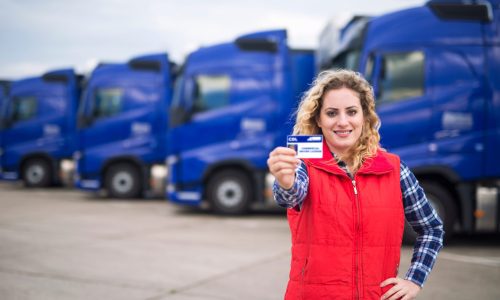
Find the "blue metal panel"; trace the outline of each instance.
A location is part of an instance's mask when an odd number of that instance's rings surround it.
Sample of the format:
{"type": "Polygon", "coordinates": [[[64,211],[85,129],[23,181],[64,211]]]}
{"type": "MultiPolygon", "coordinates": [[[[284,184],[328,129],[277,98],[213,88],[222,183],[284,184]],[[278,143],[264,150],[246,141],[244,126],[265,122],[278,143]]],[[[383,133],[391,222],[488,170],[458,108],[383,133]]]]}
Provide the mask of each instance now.
{"type": "Polygon", "coordinates": [[[485,76],[489,84],[488,91],[485,95],[487,101],[485,109],[486,113],[485,117],[487,126],[485,149],[486,155],[485,176],[489,178],[500,178],[500,157],[497,152],[500,148],[500,76],[498,76],[500,68],[500,8],[497,4],[494,14],[495,22],[489,25],[484,25],[485,31],[487,49],[485,52],[485,76]]]}
{"type": "Polygon", "coordinates": [[[467,180],[482,177],[485,169],[484,152],[485,148],[484,135],[486,131],[484,113],[487,100],[487,86],[484,75],[484,48],[479,46],[456,46],[443,48],[433,48],[429,54],[432,65],[429,75],[432,81],[430,92],[430,97],[433,101],[433,119],[431,124],[432,132],[430,142],[435,142],[434,155],[442,157],[459,155],[460,159],[450,166],[463,178],[467,180]]]}
{"type": "MultiPolygon", "coordinates": [[[[0,84],[0,156],[2,155],[3,139],[4,123],[5,105],[7,104],[8,98],[7,100],[8,95],[9,83],[6,81],[1,81],[0,84]]],[[[0,168],[1,166],[1,157],[0,159],[0,168]]],[[[0,175],[1,177],[1,173],[0,171],[0,175]]]]}
{"type": "MultiPolygon", "coordinates": [[[[407,164],[427,180],[437,174],[443,174],[452,184],[449,188],[455,190],[459,197],[463,229],[471,231],[475,196],[462,191],[475,188],[477,184],[494,184],[500,177],[500,159],[497,152],[500,147],[500,79],[497,72],[500,68],[500,1],[493,0],[484,6],[484,1],[473,1],[459,8],[458,1],[445,1],[453,4],[451,10],[433,11],[433,4],[383,15],[369,20],[364,29],[356,36],[343,35],[344,40],[339,41],[341,55],[323,60],[335,64],[343,64],[343,54],[361,53],[358,70],[365,73],[374,86],[375,92],[380,91],[379,79],[385,77],[382,67],[382,55],[389,53],[402,53],[410,51],[419,51],[425,54],[425,74],[423,95],[383,104],[378,101],[377,109],[382,122],[381,132],[382,146],[400,155],[407,164]],[[362,43],[353,43],[356,39],[362,43]]],[[[405,72],[400,68],[400,77],[411,77],[415,72],[405,72]]],[[[319,52],[328,53],[327,49],[319,52]]]]}
{"type": "Polygon", "coordinates": [[[101,65],[94,70],[88,82],[84,95],[80,112],[80,118],[87,117],[92,123],[79,129],[79,144],[80,158],[78,162],[78,178],[83,179],[91,179],[98,182],[98,188],[102,185],[101,171],[107,162],[120,157],[126,157],[146,165],[156,163],[163,162],[166,156],[166,132],[168,124],[168,108],[170,104],[172,91],[172,76],[170,63],[167,54],[158,54],[135,57],[127,63],[101,65]],[[108,117],[92,118],[95,93],[103,89],[117,89],[121,95],[121,110],[116,114],[108,117]]]}
{"type": "MultiPolygon", "coordinates": [[[[368,25],[365,42],[363,46],[360,70],[364,70],[369,56],[377,53],[398,52],[417,50],[425,52],[426,65],[425,92],[421,98],[378,106],[378,112],[382,121],[381,133],[383,146],[400,154],[404,160],[414,167],[433,166],[438,165],[452,168],[462,179],[475,179],[494,174],[499,168],[494,167],[492,156],[486,157],[498,142],[498,133],[485,134],[492,125],[487,125],[485,111],[490,111],[490,123],[495,123],[495,98],[491,95],[489,83],[485,80],[499,77],[488,75],[483,67],[490,64],[493,71],[493,64],[487,63],[484,55],[496,47],[487,48],[485,40],[498,41],[498,10],[494,11],[496,18],[493,23],[485,23],[470,21],[442,21],[426,6],[417,8],[400,11],[371,19],[368,25]],[[491,136],[486,145],[486,135],[491,136]]],[[[492,54],[489,58],[492,62],[499,59],[492,54]]],[[[377,89],[376,80],[374,84],[377,89]]]]}
{"type": "Polygon", "coordinates": [[[38,77],[27,78],[12,82],[9,100],[6,105],[5,110],[6,119],[12,112],[14,103],[20,99],[32,98],[36,105],[36,111],[32,118],[11,123],[3,132],[2,144],[3,154],[1,159],[3,171],[18,175],[20,164],[22,159],[35,153],[44,154],[56,161],[71,157],[74,150],[75,115],[79,96],[79,91],[77,83],[77,78],[73,70],[65,69],[50,72],[38,77]],[[64,76],[64,81],[51,81],[46,79],[47,76],[64,76]]]}
{"type": "Polygon", "coordinates": [[[427,5],[422,7],[414,8],[400,11],[374,18],[370,21],[367,33],[367,38],[364,46],[367,51],[373,51],[383,47],[393,46],[418,47],[431,44],[440,46],[463,45],[482,45],[483,41],[481,34],[481,23],[468,21],[442,21],[433,13],[427,5]]]}
{"type": "Polygon", "coordinates": [[[220,108],[193,114],[188,121],[172,129],[173,156],[177,163],[171,165],[168,198],[174,202],[195,205],[200,203],[204,190],[203,181],[209,169],[214,166],[226,162],[237,162],[255,170],[262,170],[266,168],[266,162],[269,151],[277,145],[285,145],[285,135],[290,132],[291,127],[290,116],[304,90],[312,80],[314,69],[313,53],[309,51],[299,51],[292,55],[287,45],[286,30],[252,33],[240,37],[236,40],[262,38],[276,43],[276,51],[250,51],[239,48],[236,43],[228,43],[200,49],[190,54],[184,67],[184,73],[180,76],[183,84],[177,92],[181,91],[178,106],[190,111],[193,102],[192,91],[195,77],[202,75],[224,75],[230,78],[230,104],[220,108]]]}

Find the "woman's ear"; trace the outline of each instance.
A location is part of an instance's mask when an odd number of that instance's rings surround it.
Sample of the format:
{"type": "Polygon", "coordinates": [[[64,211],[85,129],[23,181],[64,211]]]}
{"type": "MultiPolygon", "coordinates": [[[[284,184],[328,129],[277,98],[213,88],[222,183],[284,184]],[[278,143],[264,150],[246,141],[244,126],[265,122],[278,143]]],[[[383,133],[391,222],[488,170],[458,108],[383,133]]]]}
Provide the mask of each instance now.
{"type": "Polygon", "coordinates": [[[316,125],[319,126],[317,127],[321,129],[321,126],[319,120],[320,122],[320,118],[319,114],[320,113],[316,114],[315,119],[316,125]]]}

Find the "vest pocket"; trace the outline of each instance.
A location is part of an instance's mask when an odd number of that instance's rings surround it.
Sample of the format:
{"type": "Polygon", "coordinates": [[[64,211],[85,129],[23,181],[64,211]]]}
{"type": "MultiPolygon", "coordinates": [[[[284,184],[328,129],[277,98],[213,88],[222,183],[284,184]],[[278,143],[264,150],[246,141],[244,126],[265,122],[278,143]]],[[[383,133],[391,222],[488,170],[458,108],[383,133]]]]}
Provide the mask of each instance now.
{"type": "Polygon", "coordinates": [[[292,256],[290,272],[290,280],[295,281],[302,282],[304,277],[305,272],[307,263],[307,248],[306,244],[297,244],[292,246],[292,256]]]}

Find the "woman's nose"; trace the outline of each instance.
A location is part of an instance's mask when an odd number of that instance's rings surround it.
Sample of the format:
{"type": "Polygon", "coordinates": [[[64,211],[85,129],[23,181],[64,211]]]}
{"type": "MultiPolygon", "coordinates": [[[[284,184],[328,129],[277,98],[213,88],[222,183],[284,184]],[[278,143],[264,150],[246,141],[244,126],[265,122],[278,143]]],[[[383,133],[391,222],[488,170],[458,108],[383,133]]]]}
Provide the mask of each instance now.
{"type": "Polygon", "coordinates": [[[346,114],[339,114],[338,123],[338,125],[345,126],[343,125],[348,125],[348,119],[346,114]]]}

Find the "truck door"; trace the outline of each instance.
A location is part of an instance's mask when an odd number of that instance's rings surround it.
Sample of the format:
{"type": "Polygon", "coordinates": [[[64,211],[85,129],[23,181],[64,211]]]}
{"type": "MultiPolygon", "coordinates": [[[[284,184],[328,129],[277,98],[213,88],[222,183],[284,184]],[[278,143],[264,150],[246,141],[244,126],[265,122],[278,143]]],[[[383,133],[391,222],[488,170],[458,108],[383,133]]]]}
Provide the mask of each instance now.
{"type": "Polygon", "coordinates": [[[425,60],[425,51],[414,49],[407,49],[403,50],[394,50],[374,53],[366,64],[372,73],[367,76],[374,86],[377,112],[381,120],[381,126],[380,130],[382,147],[400,154],[405,154],[413,159],[420,157],[425,157],[427,150],[427,143],[430,137],[430,124],[432,116],[432,103],[428,95],[428,79],[425,75],[429,67],[425,60]]]}
{"type": "MultiPolygon", "coordinates": [[[[232,82],[232,76],[226,69],[225,71],[208,72],[199,72],[191,74],[185,77],[184,87],[186,99],[184,98],[185,104],[188,108],[190,116],[189,120],[181,126],[174,128],[174,139],[172,142],[176,150],[182,154],[182,169],[186,171],[194,166],[189,165],[194,157],[197,161],[204,151],[209,156],[210,147],[219,147],[221,151],[227,151],[229,146],[228,142],[234,139],[236,133],[235,129],[239,127],[239,120],[235,114],[234,108],[230,106],[232,94],[231,92],[232,82]],[[191,148],[193,152],[189,151],[191,148]]],[[[195,172],[183,172],[181,173],[184,180],[189,180],[190,174],[199,173],[200,169],[195,172]]]]}
{"type": "Polygon", "coordinates": [[[2,165],[5,179],[18,179],[14,172],[18,171],[18,165],[23,154],[27,148],[36,148],[37,139],[43,136],[43,128],[40,123],[39,119],[40,113],[40,101],[39,96],[31,93],[24,93],[13,96],[6,106],[6,125],[3,134],[3,146],[2,165]]]}
{"type": "Polygon", "coordinates": [[[125,140],[129,134],[129,127],[124,125],[124,116],[123,112],[127,109],[124,99],[124,88],[113,82],[90,81],[85,94],[84,105],[80,113],[80,120],[85,119],[84,124],[80,124],[80,146],[83,155],[78,167],[80,172],[85,174],[92,173],[98,173],[102,162],[98,161],[98,157],[102,157],[106,153],[113,150],[113,145],[122,140],[125,140]]]}
{"type": "Polygon", "coordinates": [[[163,91],[163,79],[158,72],[131,70],[123,65],[105,66],[103,70],[97,70],[90,80],[86,89],[79,114],[79,137],[81,156],[78,163],[78,172],[88,178],[99,179],[102,169],[107,161],[120,156],[130,158],[150,156],[159,145],[156,141],[154,124],[160,108],[158,104],[160,98],[165,96],[166,91],[163,91]]]}
{"type": "MultiPolygon", "coordinates": [[[[8,89],[8,83],[3,81],[0,81],[0,155],[1,157],[1,152],[3,148],[3,133],[5,125],[4,121],[5,119],[5,107],[7,103],[8,89]]],[[[0,169],[2,165],[1,159],[0,157],[0,169]]]]}
{"type": "Polygon", "coordinates": [[[428,55],[431,68],[428,76],[433,87],[430,94],[433,104],[433,113],[431,130],[434,155],[439,158],[440,163],[451,167],[464,179],[482,176],[485,168],[484,159],[485,147],[484,143],[486,125],[485,110],[485,100],[488,96],[488,88],[484,78],[484,49],[479,45],[457,45],[444,47],[433,47],[428,49],[428,55]]]}
{"type": "Polygon", "coordinates": [[[48,153],[55,151],[61,142],[60,138],[63,133],[63,130],[61,122],[64,115],[68,99],[65,85],[58,83],[48,82],[40,78],[31,78],[33,79],[22,80],[13,84],[10,99],[6,106],[6,127],[4,132],[5,152],[2,158],[6,164],[12,168],[16,167],[24,155],[38,151],[48,153]]]}
{"type": "Polygon", "coordinates": [[[182,93],[177,90],[176,98],[181,97],[182,99],[174,99],[174,106],[181,106],[188,111],[189,116],[187,120],[174,126],[172,130],[173,138],[172,143],[175,148],[175,153],[180,154],[180,163],[176,165],[177,180],[187,183],[200,181],[207,167],[215,163],[226,160],[250,160],[258,154],[254,148],[250,150],[251,141],[259,137],[259,146],[265,141],[266,128],[272,126],[273,116],[279,114],[273,86],[268,83],[272,81],[274,73],[272,62],[274,54],[264,53],[253,54],[266,57],[253,65],[233,65],[223,68],[219,66],[208,68],[204,70],[197,68],[194,73],[184,73],[182,93]],[[249,149],[245,153],[245,146],[249,149]]]}

